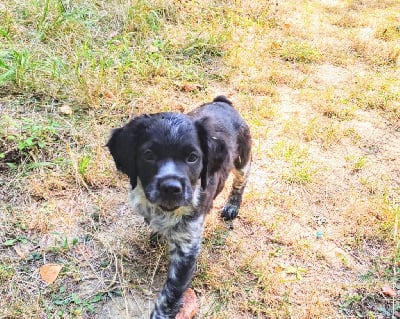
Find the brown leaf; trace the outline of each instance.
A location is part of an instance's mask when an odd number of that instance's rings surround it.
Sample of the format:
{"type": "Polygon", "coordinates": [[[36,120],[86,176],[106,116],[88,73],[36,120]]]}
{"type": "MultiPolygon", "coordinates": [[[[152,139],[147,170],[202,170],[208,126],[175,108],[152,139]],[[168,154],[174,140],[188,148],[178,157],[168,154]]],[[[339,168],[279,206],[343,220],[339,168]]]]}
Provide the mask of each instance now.
{"type": "Polygon", "coordinates": [[[182,89],[182,91],[186,92],[188,92],[186,93],[191,92],[202,89],[202,86],[198,84],[187,83],[183,85],[181,89],[182,89]]]}
{"type": "Polygon", "coordinates": [[[197,298],[195,292],[191,289],[190,288],[185,291],[183,298],[183,304],[180,310],[180,312],[176,315],[175,319],[192,319],[196,314],[198,310],[197,298]]]}
{"type": "Polygon", "coordinates": [[[106,92],[105,90],[104,97],[107,99],[115,99],[115,96],[113,92],[109,90],[107,90],[106,92]]]}
{"type": "Polygon", "coordinates": [[[275,50],[277,50],[281,48],[281,45],[279,43],[275,42],[274,41],[271,45],[271,48],[275,50]]]}
{"type": "Polygon", "coordinates": [[[60,272],[63,267],[62,265],[54,264],[48,263],[50,264],[46,264],[40,267],[40,270],[39,270],[41,278],[49,284],[52,284],[57,278],[60,272]]]}
{"type": "Polygon", "coordinates": [[[24,253],[20,247],[16,245],[16,246],[13,247],[16,252],[21,259],[25,259],[26,257],[25,253],[24,253]]]}
{"type": "Polygon", "coordinates": [[[385,295],[393,298],[397,296],[397,294],[395,290],[390,286],[388,285],[386,285],[382,287],[382,293],[385,295]]]}

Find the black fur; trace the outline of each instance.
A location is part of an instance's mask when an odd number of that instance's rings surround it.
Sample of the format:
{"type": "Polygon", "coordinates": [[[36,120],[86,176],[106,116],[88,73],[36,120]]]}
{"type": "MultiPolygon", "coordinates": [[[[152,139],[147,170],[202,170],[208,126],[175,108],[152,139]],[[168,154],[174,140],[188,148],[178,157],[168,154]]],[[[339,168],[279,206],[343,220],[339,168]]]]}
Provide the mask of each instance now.
{"type": "Polygon", "coordinates": [[[129,176],[131,187],[131,202],[136,211],[143,216],[156,233],[163,235],[168,241],[170,249],[170,262],[167,280],[156,302],[151,318],[174,318],[179,311],[183,294],[190,284],[201,245],[204,218],[212,206],[213,199],[220,193],[230,172],[234,172],[233,187],[227,202],[221,213],[224,219],[233,219],[237,216],[250,167],[251,139],[248,126],[232,106],[231,102],[224,96],[218,96],[210,103],[205,104],[185,115],[177,113],[161,113],[139,116],[133,119],[125,126],[114,130],[107,144],[118,169],[129,176]]]}

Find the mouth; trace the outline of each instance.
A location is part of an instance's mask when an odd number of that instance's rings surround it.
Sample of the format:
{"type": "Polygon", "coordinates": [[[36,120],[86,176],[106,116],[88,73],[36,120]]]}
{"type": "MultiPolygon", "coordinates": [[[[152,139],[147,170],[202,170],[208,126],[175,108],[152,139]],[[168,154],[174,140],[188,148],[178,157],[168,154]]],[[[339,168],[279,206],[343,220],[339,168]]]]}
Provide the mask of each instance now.
{"type": "Polygon", "coordinates": [[[187,193],[179,196],[160,196],[159,192],[146,192],[145,194],[148,201],[156,205],[162,210],[166,212],[172,212],[184,206],[190,205],[191,201],[191,197],[187,193]]]}
{"type": "Polygon", "coordinates": [[[167,211],[171,212],[179,208],[181,206],[169,206],[159,205],[159,206],[163,211],[167,211]]]}

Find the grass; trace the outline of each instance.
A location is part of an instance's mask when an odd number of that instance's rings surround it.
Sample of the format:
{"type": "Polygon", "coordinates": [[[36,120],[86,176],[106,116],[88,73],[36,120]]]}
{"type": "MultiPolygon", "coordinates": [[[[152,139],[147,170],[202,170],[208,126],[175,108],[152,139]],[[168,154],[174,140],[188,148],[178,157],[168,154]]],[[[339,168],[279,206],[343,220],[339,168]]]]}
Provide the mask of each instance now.
{"type": "Polygon", "coordinates": [[[305,184],[312,182],[318,170],[312,162],[308,156],[308,150],[301,147],[300,145],[282,140],[276,144],[273,148],[274,155],[278,158],[282,159],[286,162],[288,167],[282,170],[282,176],[283,180],[290,183],[305,184]]]}
{"type": "Polygon", "coordinates": [[[356,172],[362,170],[367,164],[367,160],[365,156],[358,157],[350,156],[346,156],[345,159],[349,164],[350,167],[353,172],[356,172]]]}
{"type": "Polygon", "coordinates": [[[313,63],[320,61],[322,55],[316,48],[309,44],[295,40],[290,40],[282,44],[274,44],[278,49],[279,58],[280,57],[286,61],[292,62],[307,63],[313,63]]]}
{"type": "Polygon", "coordinates": [[[315,1],[302,2],[242,1],[228,4],[212,0],[197,2],[147,0],[129,1],[93,1],[11,0],[0,4],[0,201],[0,318],[82,318],[129,317],[146,318],[167,271],[167,254],[164,246],[152,247],[149,242],[149,230],[128,207],[126,199],[127,178],[118,173],[104,146],[112,128],[118,127],[137,114],[164,111],[185,112],[219,94],[227,94],[250,125],[253,138],[253,169],[239,218],[229,227],[217,217],[229,190],[216,199],[214,211],[208,216],[202,250],[193,284],[201,306],[196,318],[394,318],[400,311],[399,299],[381,292],[386,285],[399,292],[399,144],[399,21],[396,1],[315,1]],[[39,268],[48,262],[64,266],[56,281],[48,286],[40,277],[39,268]]]}

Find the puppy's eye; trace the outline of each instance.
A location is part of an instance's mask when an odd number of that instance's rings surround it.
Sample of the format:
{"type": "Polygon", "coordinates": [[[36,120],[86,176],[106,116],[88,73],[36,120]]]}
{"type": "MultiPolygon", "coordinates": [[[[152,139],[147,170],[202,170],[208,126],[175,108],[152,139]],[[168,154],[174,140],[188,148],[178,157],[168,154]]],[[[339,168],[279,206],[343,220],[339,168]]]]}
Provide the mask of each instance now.
{"type": "Polygon", "coordinates": [[[197,162],[197,161],[199,157],[197,154],[193,152],[194,153],[192,153],[188,156],[187,161],[189,163],[193,163],[197,162]]]}
{"type": "Polygon", "coordinates": [[[150,150],[145,150],[143,154],[143,156],[144,160],[149,162],[154,161],[155,161],[156,157],[155,159],[155,154],[150,150]]]}

